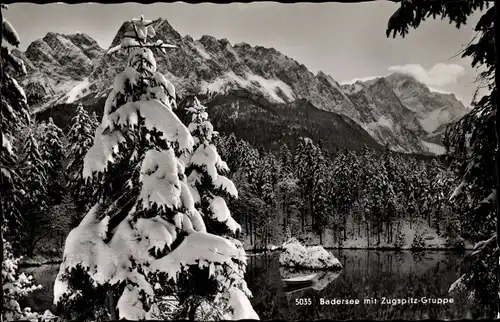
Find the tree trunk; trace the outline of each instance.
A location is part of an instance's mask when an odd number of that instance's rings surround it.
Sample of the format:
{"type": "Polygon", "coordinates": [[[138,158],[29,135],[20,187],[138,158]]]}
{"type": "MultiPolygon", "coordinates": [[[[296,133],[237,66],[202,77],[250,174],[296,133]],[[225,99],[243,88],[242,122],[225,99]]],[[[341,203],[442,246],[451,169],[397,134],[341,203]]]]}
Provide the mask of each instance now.
{"type": "Polygon", "coordinates": [[[367,242],[367,246],[370,247],[370,236],[369,223],[370,222],[366,221],[366,228],[367,242]]]}
{"type": "Polygon", "coordinates": [[[286,226],[287,228],[286,219],[286,215],[284,211],[283,214],[283,233],[287,234],[286,233],[286,226]]]}
{"type": "Polygon", "coordinates": [[[267,248],[267,227],[265,227],[264,230],[261,240],[262,246],[265,251],[267,248]]]}
{"type": "Polygon", "coordinates": [[[333,238],[334,242],[338,242],[337,243],[340,248],[340,245],[337,235],[338,232],[336,227],[334,227],[332,228],[333,238]]]}
{"type": "Polygon", "coordinates": [[[440,202],[436,213],[438,217],[437,216],[435,226],[436,230],[438,236],[439,235],[441,234],[440,229],[441,214],[441,210],[442,206],[441,202],[440,202]]]}
{"type": "Polygon", "coordinates": [[[309,214],[311,217],[311,229],[314,225],[314,213],[313,196],[312,189],[309,196],[309,214]]]}
{"type": "Polygon", "coordinates": [[[305,230],[305,215],[306,209],[303,207],[302,206],[301,213],[301,227],[303,233],[305,230]]]}
{"type": "Polygon", "coordinates": [[[377,226],[377,235],[378,245],[380,245],[381,241],[381,236],[382,224],[379,220],[379,222],[377,226]]]}
{"type": "Polygon", "coordinates": [[[245,214],[245,231],[248,235],[249,233],[249,219],[247,214],[245,214]]]}
{"type": "Polygon", "coordinates": [[[254,244],[253,227],[253,216],[252,216],[249,221],[249,225],[250,227],[249,226],[250,230],[249,228],[250,236],[250,242],[253,246],[254,244]]]}
{"type": "Polygon", "coordinates": [[[342,245],[342,238],[340,232],[339,226],[337,226],[336,233],[337,231],[337,236],[339,247],[342,245]]]}
{"type": "Polygon", "coordinates": [[[253,219],[252,221],[252,226],[253,234],[254,248],[256,247],[257,241],[257,233],[256,235],[257,229],[256,225],[253,219]]]}

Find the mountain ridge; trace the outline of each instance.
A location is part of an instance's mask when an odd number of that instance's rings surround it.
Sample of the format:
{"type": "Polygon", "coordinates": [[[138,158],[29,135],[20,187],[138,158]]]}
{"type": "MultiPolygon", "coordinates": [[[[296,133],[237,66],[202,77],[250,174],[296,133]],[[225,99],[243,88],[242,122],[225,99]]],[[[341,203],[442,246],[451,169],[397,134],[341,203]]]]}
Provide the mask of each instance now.
{"type": "MultiPolygon", "coordinates": [[[[294,101],[305,100],[318,109],[345,116],[354,121],[380,145],[388,145],[393,150],[406,153],[434,153],[427,144],[435,144],[441,140],[442,133],[433,131],[441,130],[444,124],[454,121],[466,112],[465,106],[452,95],[436,93],[410,76],[397,73],[365,82],[359,82],[349,85],[341,85],[332,77],[321,71],[314,74],[303,65],[275,49],[241,43],[232,45],[227,39],[217,39],[213,36],[203,35],[196,41],[190,35],[183,36],[174,29],[166,19],[160,19],[155,23],[156,37],[152,40],[161,39],[178,47],[165,54],[156,55],[158,69],[175,85],[179,96],[200,95],[211,93],[234,98],[233,92],[244,89],[259,95],[270,104],[283,104],[292,109],[294,101]]],[[[32,74],[23,81],[35,112],[39,112],[51,106],[81,101],[85,103],[104,97],[109,93],[115,76],[126,67],[126,53],[118,52],[112,55],[105,55],[105,51],[90,36],[82,34],[67,35],[48,33],[43,39],[34,41],[25,52],[17,54],[30,65],[32,74]],[[69,55],[71,64],[57,53],[69,55]]],[[[130,27],[130,22],[124,22],[111,43],[110,48],[119,44],[130,27]]]]}

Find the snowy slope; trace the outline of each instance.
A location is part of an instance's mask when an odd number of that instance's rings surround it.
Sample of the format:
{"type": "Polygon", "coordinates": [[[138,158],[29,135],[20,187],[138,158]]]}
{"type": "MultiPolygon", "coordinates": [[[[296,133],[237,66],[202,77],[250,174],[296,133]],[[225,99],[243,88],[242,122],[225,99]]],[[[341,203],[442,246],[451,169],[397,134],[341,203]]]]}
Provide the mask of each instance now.
{"type": "MultiPolygon", "coordinates": [[[[291,109],[297,100],[306,100],[315,108],[345,116],[359,125],[364,132],[356,135],[362,137],[369,134],[380,145],[389,145],[393,150],[412,153],[435,153],[421,139],[439,144],[441,134],[433,132],[465,113],[463,105],[451,94],[434,93],[414,79],[408,82],[408,77],[394,74],[385,78],[342,86],[329,75],[320,72],[315,75],[302,64],[274,49],[240,43],[232,45],[228,40],[205,35],[196,40],[189,36],[182,36],[164,19],[160,19],[155,26],[157,37],[178,47],[157,56],[158,71],[164,74],[178,90],[178,97],[193,94],[222,93],[228,97],[246,91],[270,104],[282,104],[291,109]]],[[[53,105],[77,101],[93,101],[108,94],[111,88],[113,78],[126,67],[126,53],[118,52],[111,56],[103,55],[104,51],[87,35],[64,35],[49,33],[46,37],[31,44],[25,53],[18,53],[27,63],[29,76],[23,81],[31,104],[35,110],[42,110],[53,105]]],[[[109,48],[119,44],[129,24],[123,23],[109,48]]]]}

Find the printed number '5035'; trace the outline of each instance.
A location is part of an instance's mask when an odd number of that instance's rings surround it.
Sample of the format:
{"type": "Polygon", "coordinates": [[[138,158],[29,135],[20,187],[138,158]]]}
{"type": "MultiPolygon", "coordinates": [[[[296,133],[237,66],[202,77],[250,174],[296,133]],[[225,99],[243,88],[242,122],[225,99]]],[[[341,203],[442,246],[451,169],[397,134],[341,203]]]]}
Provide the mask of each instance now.
{"type": "Polygon", "coordinates": [[[311,298],[298,298],[296,299],[295,300],[295,304],[298,305],[312,305],[312,301],[311,298]]]}

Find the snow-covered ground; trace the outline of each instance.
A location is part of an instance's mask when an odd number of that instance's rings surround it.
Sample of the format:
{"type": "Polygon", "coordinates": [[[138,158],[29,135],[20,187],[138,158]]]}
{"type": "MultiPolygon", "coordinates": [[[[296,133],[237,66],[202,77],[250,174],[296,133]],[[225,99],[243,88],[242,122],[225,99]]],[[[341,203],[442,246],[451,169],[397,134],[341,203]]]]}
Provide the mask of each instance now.
{"type": "Polygon", "coordinates": [[[337,258],[327,251],[321,246],[315,246],[305,247],[294,238],[285,243],[282,247],[284,251],[280,254],[279,262],[280,261],[281,266],[290,267],[312,269],[342,269],[342,265],[337,258]]]}
{"type": "MultiPolygon", "coordinates": [[[[403,237],[401,247],[397,248],[395,244],[397,236],[396,228],[398,223],[394,223],[393,241],[389,243],[385,240],[385,236],[382,234],[380,244],[377,244],[378,241],[376,236],[370,238],[369,244],[368,239],[365,234],[365,229],[361,226],[361,235],[357,235],[357,225],[351,221],[348,221],[347,226],[348,227],[347,240],[339,244],[338,237],[336,239],[334,231],[327,228],[323,234],[322,246],[326,248],[359,249],[410,249],[414,238],[417,233],[423,234],[424,245],[423,249],[436,250],[441,250],[454,249],[454,247],[448,245],[445,237],[439,235],[435,228],[429,227],[426,221],[422,219],[417,219],[411,225],[410,222],[401,222],[400,230],[403,237]]],[[[308,232],[299,236],[304,245],[320,245],[319,236],[312,232],[308,232]]],[[[252,251],[254,246],[249,242],[249,238],[246,238],[243,243],[245,250],[252,251]]],[[[265,250],[259,248],[259,251],[269,251],[282,250],[282,248],[269,244],[265,250]]],[[[473,249],[474,243],[467,240],[462,240],[464,244],[465,249],[473,249]]]]}
{"type": "MultiPolygon", "coordinates": [[[[364,249],[398,249],[395,244],[397,237],[396,227],[398,223],[394,223],[393,242],[387,242],[384,235],[382,235],[380,244],[377,244],[378,241],[376,236],[370,238],[369,244],[362,226],[360,236],[355,233],[357,225],[349,221],[347,225],[348,229],[347,240],[342,242],[339,246],[338,238],[334,238],[334,231],[327,229],[323,235],[323,247],[329,248],[364,249]]],[[[411,223],[406,221],[401,223],[400,230],[403,237],[402,240],[403,241],[399,249],[411,249],[412,244],[416,234],[419,233],[423,236],[424,244],[423,249],[430,249],[434,250],[441,249],[450,249],[454,248],[447,244],[446,238],[438,234],[435,228],[429,227],[426,221],[420,218],[411,223]]],[[[309,233],[304,237],[306,245],[315,245],[319,244],[319,237],[313,233],[309,233]]],[[[474,244],[466,240],[462,240],[466,249],[473,249],[474,244]]]]}

